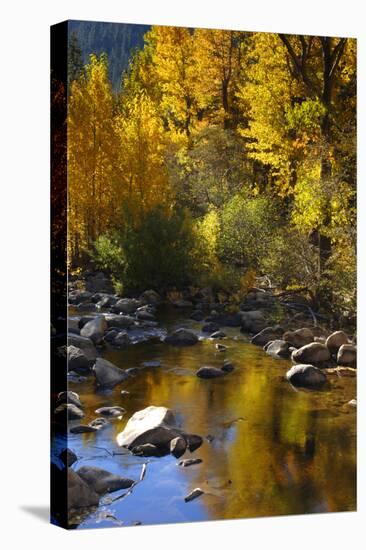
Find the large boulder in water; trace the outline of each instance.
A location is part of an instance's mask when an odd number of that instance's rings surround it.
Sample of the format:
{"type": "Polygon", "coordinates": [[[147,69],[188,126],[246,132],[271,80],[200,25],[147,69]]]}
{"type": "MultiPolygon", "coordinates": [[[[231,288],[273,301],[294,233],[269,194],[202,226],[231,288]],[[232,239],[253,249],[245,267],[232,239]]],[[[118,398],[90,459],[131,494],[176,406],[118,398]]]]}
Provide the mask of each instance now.
{"type": "Polygon", "coordinates": [[[99,495],[101,495],[122,489],[130,488],[135,483],[134,480],[119,476],[100,468],[91,466],[84,466],[75,471],[80,477],[89,487],[93,491],[99,495]]]}
{"type": "Polygon", "coordinates": [[[96,506],[99,504],[99,496],[72,468],[68,468],[67,473],[67,505],[69,510],[72,509],[86,508],[96,506]]]}
{"type": "Polygon", "coordinates": [[[317,389],[322,387],[327,381],[327,377],[323,371],[317,367],[312,365],[295,365],[287,372],[286,377],[287,379],[292,385],[307,388],[317,389]]]}
{"type": "Polygon", "coordinates": [[[330,360],[330,353],[326,345],[318,342],[312,342],[292,352],[291,358],[297,363],[301,363],[320,364],[330,360]]]}
{"type": "Polygon", "coordinates": [[[337,364],[344,366],[356,367],[357,361],[357,347],[352,344],[344,344],[338,349],[337,360],[337,364]]]}
{"type": "Polygon", "coordinates": [[[96,317],[85,324],[81,330],[80,335],[91,339],[96,345],[102,342],[104,334],[108,327],[105,318],[101,316],[102,317],[96,317]]]}
{"type": "Polygon", "coordinates": [[[67,338],[68,346],[73,346],[82,350],[87,358],[91,361],[94,362],[96,358],[96,349],[94,344],[91,339],[83,336],[69,333],[67,338]]]}
{"type": "Polygon", "coordinates": [[[173,411],[164,407],[151,406],[137,412],[130,418],[123,431],[117,437],[117,442],[119,446],[128,447],[131,451],[136,447],[141,447],[147,445],[155,446],[159,455],[169,454],[171,449],[171,441],[178,437],[182,437],[186,440],[188,448],[192,452],[202,444],[203,439],[199,436],[191,434],[187,434],[181,429],[176,426],[176,420],[173,411]]]}
{"type": "MultiPolygon", "coordinates": [[[[137,444],[136,440],[146,433],[153,429],[160,427],[168,428],[174,428],[176,425],[176,420],[173,411],[165,407],[150,406],[135,413],[129,420],[123,431],[117,436],[117,442],[119,446],[131,448],[137,444]]],[[[146,441],[145,443],[150,443],[150,441],[146,441]]]]}
{"type": "Polygon", "coordinates": [[[300,348],[314,341],[314,337],[313,333],[310,329],[305,327],[305,328],[298,329],[294,331],[288,331],[283,334],[283,340],[287,341],[290,345],[296,348],[300,348]]]}
{"type": "Polygon", "coordinates": [[[264,348],[267,354],[273,357],[278,358],[282,358],[286,359],[290,357],[291,353],[290,349],[291,347],[289,343],[283,340],[277,339],[267,343],[264,348]]]}
{"type": "Polygon", "coordinates": [[[128,378],[128,374],[124,371],[105,359],[97,358],[93,369],[97,383],[103,387],[113,387],[120,383],[128,378]]]}
{"type": "Polygon", "coordinates": [[[188,329],[184,328],[179,328],[165,338],[165,342],[171,345],[178,346],[188,346],[196,344],[198,342],[198,338],[196,334],[192,331],[188,329]]]}
{"type": "Polygon", "coordinates": [[[328,348],[331,354],[336,356],[340,347],[345,344],[349,343],[348,337],[346,333],[342,331],[335,331],[337,332],[333,332],[330,336],[329,335],[326,341],[326,345],[328,348]]]}
{"type": "Polygon", "coordinates": [[[257,334],[251,338],[251,343],[260,346],[265,346],[268,342],[272,341],[277,340],[283,336],[284,330],[281,326],[276,326],[274,327],[267,327],[262,330],[257,334]]]}

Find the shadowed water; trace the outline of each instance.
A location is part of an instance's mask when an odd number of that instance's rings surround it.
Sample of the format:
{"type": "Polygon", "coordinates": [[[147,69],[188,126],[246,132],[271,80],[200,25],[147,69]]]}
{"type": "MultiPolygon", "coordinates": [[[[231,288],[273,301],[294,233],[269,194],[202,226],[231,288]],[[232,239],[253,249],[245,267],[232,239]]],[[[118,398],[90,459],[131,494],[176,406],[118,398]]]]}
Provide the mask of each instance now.
{"type": "MultiPolygon", "coordinates": [[[[79,528],[120,525],[147,524],[354,510],[356,506],[356,410],[347,403],[356,396],[356,378],[330,376],[330,385],[325,391],[296,391],[284,378],[291,361],[272,359],[259,348],[247,342],[237,329],[224,329],[229,337],[222,342],[229,347],[225,353],[216,352],[215,342],[206,339],[191,347],[176,348],[160,342],[133,345],[124,350],[105,349],[101,355],[122,368],[140,367],[146,360],[160,360],[161,367],[143,368],[139,374],[109,391],[97,391],[92,376],[86,383],[70,384],[70,389],[78,392],[85,408],[85,424],[96,417],[95,408],[110,405],[120,405],[127,411],[122,419],[111,420],[109,426],[94,434],[70,435],[68,445],[79,457],[74,469],[84,465],[94,465],[133,479],[139,479],[142,465],[147,462],[146,477],[125,498],[112,501],[124,492],[113,493],[102,498],[99,509],[80,519],[79,528]],[[152,458],[135,457],[117,446],[116,437],[133,413],[151,405],[172,408],[185,431],[205,437],[204,445],[191,455],[188,451],[183,458],[198,457],[203,459],[203,463],[182,469],[174,457],[152,458]],[[203,365],[222,366],[224,359],[231,359],[235,365],[235,371],[219,379],[203,380],[195,377],[195,371],[203,365]],[[196,500],[186,503],[183,498],[197,486],[206,492],[196,500]],[[129,395],[121,395],[121,390],[128,390],[129,395]]],[[[159,321],[167,328],[185,325],[198,329],[198,324],[165,316],[159,321]]]]}

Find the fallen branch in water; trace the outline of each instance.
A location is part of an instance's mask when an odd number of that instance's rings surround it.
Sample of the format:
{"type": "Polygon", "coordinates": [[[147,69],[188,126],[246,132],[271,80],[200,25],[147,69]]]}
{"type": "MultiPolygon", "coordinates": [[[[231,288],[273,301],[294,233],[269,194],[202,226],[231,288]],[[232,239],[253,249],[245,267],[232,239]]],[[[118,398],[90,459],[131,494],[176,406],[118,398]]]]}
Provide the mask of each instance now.
{"type": "Polygon", "coordinates": [[[108,454],[113,457],[114,456],[121,456],[129,454],[131,454],[130,451],[122,452],[109,451],[109,450],[103,447],[94,446],[90,446],[90,447],[104,451],[108,454]]]}
{"type": "Polygon", "coordinates": [[[115,502],[123,499],[132,493],[135,486],[139,484],[144,478],[146,474],[147,464],[148,463],[144,463],[141,471],[139,480],[134,482],[131,486],[128,491],[111,500],[111,502],[115,502]]]}

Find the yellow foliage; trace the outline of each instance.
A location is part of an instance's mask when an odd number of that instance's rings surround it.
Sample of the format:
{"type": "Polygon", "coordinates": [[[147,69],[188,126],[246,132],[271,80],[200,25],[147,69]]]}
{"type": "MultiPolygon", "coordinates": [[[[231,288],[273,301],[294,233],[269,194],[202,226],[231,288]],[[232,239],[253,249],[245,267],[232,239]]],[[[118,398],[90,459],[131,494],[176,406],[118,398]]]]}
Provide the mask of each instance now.
{"type": "Polygon", "coordinates": [[[103,55],[99,57],[92,55],[85,74],[72,83],[68,109],[68,212],[70,253],[77,256],[82,250],[87,249],[96,236],[109,228],[115,219],[116,208],[116,197],[118,193],[118,175],[115,171],[118,144],[114,130],[113,119],[114,100],[108,75],[107,57],[103,55]]]}
{"type": "Polygon", "coordinates": [[[155,105],[145,92],[141,92],[133,96],[125,98],[120,113],[116,116],[115,129],[118,140],[118,171],[120,175],[120,184],[123,190],[123,200],[137,220],[148,210],[160,204],[169,204],[171,200],[168,183],[168,176],[164,157],[166,145],[166,139],[162,122],[157,112],[155,105]]]}

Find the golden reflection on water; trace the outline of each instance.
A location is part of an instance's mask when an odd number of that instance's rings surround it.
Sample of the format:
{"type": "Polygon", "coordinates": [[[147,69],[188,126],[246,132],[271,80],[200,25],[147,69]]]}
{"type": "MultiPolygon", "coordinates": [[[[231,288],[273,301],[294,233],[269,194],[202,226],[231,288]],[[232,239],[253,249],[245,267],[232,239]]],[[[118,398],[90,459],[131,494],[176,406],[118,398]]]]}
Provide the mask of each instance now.
{"type": "MultiPolygon", "coordinates": [[[[324,392],[295,391],[284,378],[291,362],[272,359],[260,349],[244,341],[228,339],[225,343],[229,346],[227,353],[217,353],[213,342],[205,341],[188,348],[176,348],[160,343],[139,344],[122,351],[105,351],[104,356],[122,368],[134,367],[149,359],[160,359],[162,367],[146,369],[109,393],[97,393],[92,380],[69,388],[79,392],[86,408],[86,422],[96,417],[95,409],[104,405],[122,405],[128,411],[122,420],[113,421],[113,429],[97,443],[93,433],[70,438],[70,446],[82,453],[92,445],[101,445],[116,451],[115,438],[133,413],[150,405],[166,406],[174,410],[183,428],[188,432],[215,436],[211,444],[207,441],[192,455],[203,459],[202,464],[186,469],[179,469],[173,456],[153,461],[150,486],[148,478],[141,484],[140,493],[129,497],[130,501],[118,510],[123,516],[144,498],[146,502],[159,502],[163,510],[159,522],[253,517],[300,513],[354,510],[356,506],[356,411],[347,402],[356,396],[356,378],[330,377],[330,387],[324,392]],[[200,380],[193,374],[202,365],[222,366],[224,358],[232,359],[236,367],[233,373],[217,380],[200,380]],[[199,486],[207,493],[193,503],[178,506],[176,513],[167,500],[164,509],[164,499],[181,500],[181,493],[187,493],[199,486]],[[121,389],[129,390],[130,396],[121,396],[121,389]]],[[[157,523],[156,517],[145,507],[138,518],[144,523],[157,523]]],[[[126,467],[136,457],[123,457],[123,463],[126,467]]]]}

